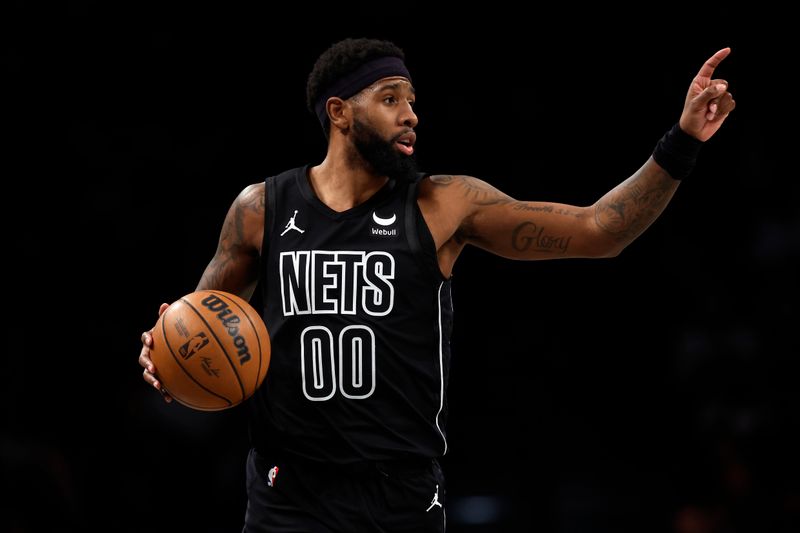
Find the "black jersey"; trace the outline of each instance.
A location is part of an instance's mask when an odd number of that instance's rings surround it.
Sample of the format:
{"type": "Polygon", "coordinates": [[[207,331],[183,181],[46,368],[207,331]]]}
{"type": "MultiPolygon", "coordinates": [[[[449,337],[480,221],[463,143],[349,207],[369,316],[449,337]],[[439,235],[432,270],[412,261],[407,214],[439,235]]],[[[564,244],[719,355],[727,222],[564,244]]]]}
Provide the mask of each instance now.
{"type": "Polygon", "coordinates": [[[433,239],[421,215],[416,200],[418,183],[391,180],[366,202],[343,212],[334,211],[318,200],[309,183],[306,165],[266,179],[266,215],[260,279],[265,306],[263,316],[271,338],[272,354],[266,380],[250,401],[251,432],[256,445],[279,449],[304,458],[342,464],[366,460],[386,460],[411,456],[436,457],[446,453],[446,401],[452,322],[450,283],[439,271],[433,239]]]}

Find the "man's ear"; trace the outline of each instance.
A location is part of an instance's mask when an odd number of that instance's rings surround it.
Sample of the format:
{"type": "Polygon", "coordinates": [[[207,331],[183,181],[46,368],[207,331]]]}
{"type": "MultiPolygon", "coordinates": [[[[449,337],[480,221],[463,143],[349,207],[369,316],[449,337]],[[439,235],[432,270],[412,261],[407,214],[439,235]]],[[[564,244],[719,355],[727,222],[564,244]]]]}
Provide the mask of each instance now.
{"type": "Polygon", "coordinates": [[[326,103],[326,109],[330,122],[331,128],[335,127],[346,132],[350,127],[352,119],[352,109],[349,103],[337,97],[330,97],[326,103]]]}

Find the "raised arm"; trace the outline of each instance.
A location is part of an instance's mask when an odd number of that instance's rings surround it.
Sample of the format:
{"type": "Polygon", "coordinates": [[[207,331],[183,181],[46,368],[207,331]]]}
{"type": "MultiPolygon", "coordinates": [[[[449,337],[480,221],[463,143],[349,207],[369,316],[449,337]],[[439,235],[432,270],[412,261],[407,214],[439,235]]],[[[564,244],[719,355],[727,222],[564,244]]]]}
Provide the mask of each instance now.
{"type": "Polygon", "coordinates": [[[673,196],[683,177],[690,171],[702,143],[713,136],[735,106],[726,81],[712,78],[715,69],[730,52],[730,48],[723,48],[706,61],[690,85],[679,122],[658,142],[652,156],[631,176],[605,194],[592,205],[583,207],[547,202],[517,201],[481,180],[466,176],[433,176],[423,186],[420,204],[437,242],[442,269],[446,274],[465,244],[471,244],[508,258],[528,260],[574,257],[614,257],[650,226],[663,211],[673,196]]]}
{"type": "Polygon", "coordinates": [[[236,294],[247,300],[251,297],[258,279],[258,263],[263,235],[265,206],[264,197],[264,183],[249,185],[239,194],[230,207],[223,224],[215,254],[207,266],[195,290],[210,289],[218,289],[236,294]]]}

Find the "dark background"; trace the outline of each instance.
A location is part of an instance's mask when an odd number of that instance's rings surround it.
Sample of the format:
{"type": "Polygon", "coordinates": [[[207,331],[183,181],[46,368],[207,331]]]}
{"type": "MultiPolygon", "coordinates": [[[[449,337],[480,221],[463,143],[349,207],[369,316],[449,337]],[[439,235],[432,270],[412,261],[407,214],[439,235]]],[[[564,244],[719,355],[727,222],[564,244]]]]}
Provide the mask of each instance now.
{"type": "Polygon", "coordinates": [[[726,45],[734,50],[716,74],[727,80],[739,106],[707,147],[665,214],[617,259],[516,263],[468,248],[454,270],[455,321],[446,473],[449,532],[526,531],[565,533],[639,531],[684,533],[800,531],[798,284],[800,240],[793,81],[796,47],[790,43],[789,14],[762,6],[744,12],[663,5],[659,11],[566,7],[554,14],[500,3],[302,4],[268,6],[86,2],[64,2],[54,10],[14,1],[2,21],[4,191],[7,274],[0,447],[0,531],[240,532],[245,503],[244,469],[247,441],[242,409],[205,414],[162,401],[141,379],[139,334],[154,325],[159,305],[192,291],[213,253],[224,214],[241,188],[287,168],[323,159],[325,145],[316,119],[305,110],[305,79],[319,53],[335,40],[356,35],[392,39],[406,51],[418,97],[418,158],[425,171],[477,175],[515,198],[587,205],[639,168],[661,135],[678,119],[689,83],[707,57],[726,45]]]}

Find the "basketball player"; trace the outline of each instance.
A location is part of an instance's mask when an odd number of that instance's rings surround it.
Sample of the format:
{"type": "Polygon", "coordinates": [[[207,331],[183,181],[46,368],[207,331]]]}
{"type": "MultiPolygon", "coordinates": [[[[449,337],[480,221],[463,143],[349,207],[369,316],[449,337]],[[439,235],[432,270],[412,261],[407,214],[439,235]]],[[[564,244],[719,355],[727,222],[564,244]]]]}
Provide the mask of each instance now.
{"type": "MultiPolygon", "coordinates": [[[[451,313],[450,276],[464,246],[473,245],[507,258],[523,260],[616,256],[658,218],[691,168],[703,143],[715,134],[735,105],[726,81],[711,78],[715,69],[731,50],[724,48],[708,59],[690,85],[679,122],[656,143],[652,156],[632,175],[587,208],[540,201],[517,201],[478,178],[460,175],[424,175],[415,169],[415,90],[401,50],[389,41],[349,39],[336,43],[319,57],[307,81],[307,104],[320,120],[329,142],[324,161],[292,169],[245,188],[234,201],[223,224],[217,250],[196,288],[228,291],[250,299],[259,280],[263,286],[264,317],[272,342],[271,362],[265,383],[248,402],[252,445],[247,464],[247,504],[244,532],[440,532],[445,530],[446,484],[437,459],[448,451],[446,424],[451,313]]],[[[150,331],[143,333],[139,360],[146,383],[162,390],[148,352],[152,343],[150,331]]]]}

